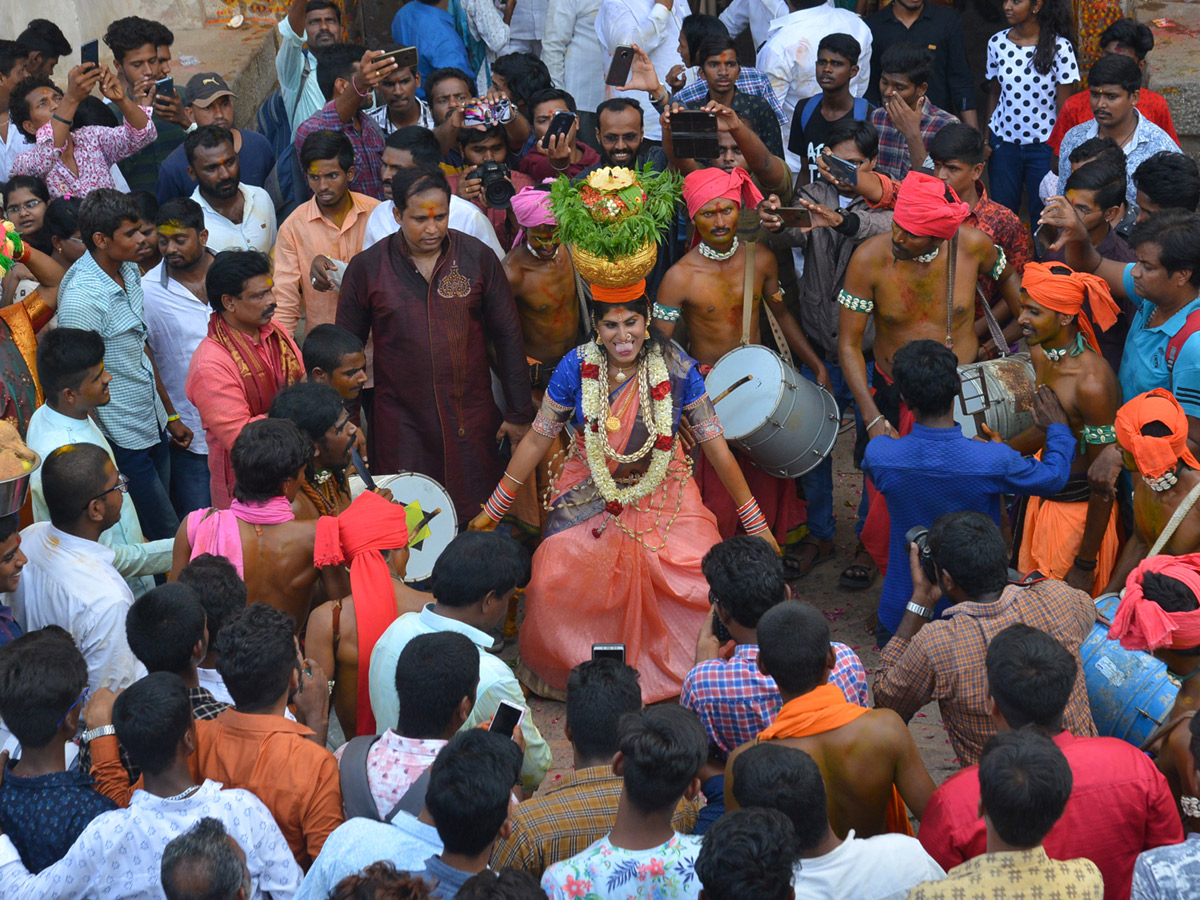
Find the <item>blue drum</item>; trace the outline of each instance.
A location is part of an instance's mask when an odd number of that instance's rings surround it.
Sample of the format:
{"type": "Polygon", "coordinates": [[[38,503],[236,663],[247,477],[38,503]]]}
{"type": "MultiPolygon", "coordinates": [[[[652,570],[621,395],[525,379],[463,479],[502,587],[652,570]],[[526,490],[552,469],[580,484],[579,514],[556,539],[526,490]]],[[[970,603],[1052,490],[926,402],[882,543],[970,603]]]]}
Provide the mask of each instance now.
{"type": "Polygon", "coordinates": [[[1179,682],[1167,670],[1166,664],[1148,652],[1126,650],[1118,641],[1108,639],[1107,632],[1119,604],[1118,594],[1106,594],[1095,600],[1099,620],[1079,648],[1092,715],[1100,735],[1120,738],[1139,747],[1161,723],[1167,720],[1179,691],[1179,682]]]}

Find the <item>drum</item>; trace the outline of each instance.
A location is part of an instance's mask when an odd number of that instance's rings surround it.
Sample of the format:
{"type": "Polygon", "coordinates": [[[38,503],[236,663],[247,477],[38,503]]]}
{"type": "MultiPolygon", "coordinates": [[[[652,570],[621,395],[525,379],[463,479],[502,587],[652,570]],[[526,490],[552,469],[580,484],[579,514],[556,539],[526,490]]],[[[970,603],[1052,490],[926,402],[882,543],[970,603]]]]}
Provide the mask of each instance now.
{"type": "MultiPolygon", "coordinates": [[[[374,477],[377,487],[390,489],[395,501],[405,506],[411,553],[405,576],[406,583],[423,581],[431,575],[434,563],[448,545],[458,535],[458,522],[454,504],[449,495],[438,482],[422,474],[408,472],[374,477]]],[[[360,476],[351,475],[349,479],[352,496],[356,496],[366,488],[360,476]]]]}
{"type": "Polygon", "coordinates": [[[749,455],[756,465],[773,475],[783,478],[798,477],[810,471],[830,453],[838,433],[839,413],[836,401],[829,393],[783,362],[777,354],[763,345],[737,347],[720,358],[706,378],[707,389],[725,432],[726,439],[749,455]]]}
{"type": "Polygon", "coordinates": [[[1006,441],[1033,425],[1033,403],[1036,390],[1036,377],[1029,354],[1018,354],[993,360],[959,366],[961,388],[954,405],[954,418],[962,427],[963,435],[967,437],[983,436],[982,424],[986,424],[1006,441]]]}
{"type": "Polygon", "coordinates": [[[1095,599],[1099,619],[1079,648],[1091,710],[1099,735],[1120,738],[1140,747],[1160,723],[1166,721],[1174,705],[1180,685],[1167,669],[1166,664],[1148,652],[1127,650],[1106,635],[1119,603],[1118,594],[1107,594],[1095,599]]]}

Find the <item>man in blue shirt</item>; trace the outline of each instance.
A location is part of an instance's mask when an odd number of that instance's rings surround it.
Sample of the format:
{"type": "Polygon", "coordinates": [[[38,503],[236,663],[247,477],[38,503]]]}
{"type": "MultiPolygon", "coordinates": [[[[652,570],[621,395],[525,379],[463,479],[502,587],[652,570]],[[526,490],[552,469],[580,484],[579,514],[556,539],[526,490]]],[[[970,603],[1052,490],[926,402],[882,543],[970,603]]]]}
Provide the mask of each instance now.
{"type": "Polygon", "coordinates": [[[421,99],[425,99],[425,88],[430,74],[436,69],[452,67],[474,74],[475,69],[471,66],[465,44],[448,9],[449,0],[417,0],[403,4],[394,17],[391,30],[393,39],[398,44],[417,47],[418,53],[418,73],[421,80],[416,92],[421,99]]]}
{"type": "Polygon", "coordinates": [[[1052,495],[1061,491],[1069,477],[1075,442],[1065,412],[1054,391],[1045,385],[1037,391],[1034,409],[1035,424],[1047,431],[1042,460],[1027,458],[1003,443],[978,441],[964,437],[953,415],[953,404],[960,386],[955,353],[934,340],[911,341],[894,354],[893,376],[904,403],[913,411],[915,422],[909,435],[896,439],[881,435],[868,443],[861,468],[885,497],[890,515],[890,533],[887,570],[880,600],[876,635],[880,647],[885,646],[898,626],[913,591],[906,534],[913,526],[929,526],[940,514],[970,509],[987,514],[1000,524],[1002,494],[1052,495]]]}

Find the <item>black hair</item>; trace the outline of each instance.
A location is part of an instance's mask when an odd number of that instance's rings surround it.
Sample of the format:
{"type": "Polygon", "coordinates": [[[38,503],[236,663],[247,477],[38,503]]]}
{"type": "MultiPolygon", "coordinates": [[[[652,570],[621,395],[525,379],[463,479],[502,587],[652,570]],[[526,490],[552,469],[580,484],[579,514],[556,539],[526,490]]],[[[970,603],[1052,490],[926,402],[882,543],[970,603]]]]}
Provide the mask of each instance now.
{"type": "Polygon", "coordinates": [[[638,672],[630,666],[610,658],[598,658],[585,661],[574,667],[568,675],[566,691],[566,721],[571,731],[571,741],[579,758],[583,760],[610,759],[619,749],[618,733],[621,719],[627,714],[639,712],[642,708],[642,697],[638,672]]]}
{"type": "Polygon", "coordinates": [[[156,587],[134,601],[126,615],[125,632],[129,647],[149,672],[164,671],[184,675],[191,667],[195,645],[204,639],[206,618],[203,608],[193,588],[183,584],[167,583],[156,587]]]}
{"type": "Polygon", "coordinates": [[[1173,151],[1163,150],[1154,154],[1139,164],[1133,175],[1136,188],[1147,196],[1160,209],[1179,208],[1194,212],[1200,204],[1200,171],[1195,160],[1186,154],[1173,151]]]}
{"type": "Polygon", "coordinates": [[[712,34],[704,38],[700,43],[693,58],[694,64],[702,68],[706,60],[719,56],[727,51],[732,50],[737,54],[736,42],[725,32],[724,34],[712,34]]]}
{"type": "Polygon", "coordinates": [[[167,201],[160,206],[155,221],[156,226],[160,227],[174,224],[188,230],[194,230],[198,234],[205,229],[205,223],[203,210],[197,202],[189,197],[178,197],[167,201]]]}
{"type": "Polygon", "coordinates": [[[1153,48],[1155,43],[1153,33],[1147,25],[1126,17],[1115,20],[1104,29],[1099,37],[1098,44],[1102,50],[1110,43],[1115,42],[1134,51],[1139,61],[1144,59],[1153,48]]]}
{"type": "Polygon", "coordinates": [[[49,203],[51,199],[47,185],[43,179],[34,175],[13,175],[3,187],[4,200],[8,203],[12,192],[21,188],[28,190],[45,203],[49,203]]]}
{"type": "Polygon", "coordinates": [[[115,61],[120,65],[128,53],[148,44],[156,47],[160,45],[161,34],[154,22],[139,16],[128,16],[111,22],[103,36],[103,41],[113,53],[115,61]]]}
{"type": "Polygon", "coordinates": [[[329,322],[316,327],[307,333],[302,347],[303,361],[307,376],[311,378],[315,369],[319,368],[330,374],[338,368],[346,356],[364,352],[364,344],[357,336],[345,329],[329,322]]]}
{"type": "Polygon", "coordinates": [[[328,9],[333,11],[338,22],[341,23],[341,11],[337,4],[331,0],[308,0],[305,9],[305,15],[316,11],[328,9]]]}
{"type": "Polygon", "coordinates": [[[1192,590],[1183,582],[1175,578],[1156,572],[1147,572],[1143,575],[1142,588],[1144,597],[1171,613],[1189,612],[1200,608],[1200,601],[1192,590]]]}
{"type": "Polygon", "coordinates": [[[392,195],[395,208],[400,211],[404,210],[410,197],[432,190],[444,192],[449,200],[451,192],[447,179],[441,169],[435,166],[418,165],[399,170],[393,178],[392,185],[392,195]]]}
{"type": "Polygon", "coordinates": [[[498,123],[483,127],[463,128],[459,130],[457,138],[460,147],[476,145],[486,141],[499,138],[504,144],[507,150],[505,126],[498,123]]]}
{"type": "MultiPolygon", "coordinates": [[[[475,80],[467,73],[456,67],[442,67],[432,71],[424,82],[423,86],[427,97],[431,97],[434,89],[438,84],[445,80],[454,79],[460,80],[466,84],[469,92],[473,93],[475,88],[475,80]]],[[[493,71],[495,71],[495,63],[493,63],[493,71]]]]}
{"type": "Polygon", "coordinates": [[[1135,250],[1139,244],[1154,243],[1160,247],[1160,261],[1169,273],[1187,270],[1191,272],[1189,283],[1194,286],[1200,286],[1200,217],[1197,213],[1180,209],[1164,209],[1133,227],[1128,242],[1135,250]]]}
{"type": "Polygon", "coordinates": [[[334,98],[334,87],[337,79],[350,80],[354,73],[354,66],[360,62],[364,53],[364,48],[360,45],[348,43],[335,43],[319,51],[317,58],[316,78],[318,86],[327,102],[334,98]]]}
{"type": "Polygon", "coordinates": [[[15,534],[20,531],[21,526],[18,513],[12,513],[5,516],[0,516],[0,543],[7,541],[15,534]]]}
{"type": "Polygon", "coordinates": [[[479,679],[480,661],[478,648],[464,634],[447,631],[416,635],[402,649],[396,664],[394,681],[399,699],[399,718],[397,730],[404,738],[428,740],[443,738],[463,698],[468,697],[474,702],[479,679]]]}
{"type": "Polygon", "coordinates": [[[1098,59],[1091,66],[1088,73],[1088,83],[1090,88],[1115,85],[1131,94],[1141,89],[1142,72],[1137,62],[1126,55],[1105,54],[1098,59]]]}
{"type": "Polygon", "coordinates": [[[861,44],[851,35],[844,33],[830,33],[820,39],[817,50],[819,58],[822,51],[828,50],[846,59],[851,66],[857,65],[861,55],[861,44]]]}
{"type": "Polygon", "coordinates": [[[120,121],[110,107],[97,96],[90,95],[80,102],[72,119],[70,127],[72,131],[88,126],[115,127],[120,126],[120,121]]]}
{"type": "Polygon", "coordinates": [[[1105,136],[1096,136],[1085,141],[1073,148],[1068,157],[1069,163],[1077,165],[1086,161],[1094,161],[1100,159],[1111,160],[1125,165],[1125,153],[1113,138],[1105,136]]]}
{"type": "Polygon", "coordinates": [[[1097,205],[1100,209],[1105,210],[1125,203],[1127,186],[1127,173],[1124,165],[1119,165],[1107,160],[1093,160],[1074,170],[1068,177],[1065,190],[1085,190],[1094,192],[1097,205]]]}
{"type": "Polygon", "coordinates": [[[555,88],[547,88],[537,91],[528,97],[528,108],[531,120],[535,110],[539,105],[549,102],[559,101],[565,104],[572,113],[576,112],[576,103],[572,95],[567,91],[555,88]]]}
{"type": "Polygon", "coordinates": [[[311,164],[316,161],[335,159],[344,173],[354,166],[355,158],[353,145],[343,131],[318,130],[309,134],[303,142],[300,151],[301,165],[306,172],[311,164]]]}
{"type": "Polygon", "coordinates": [[[1073,785],[1073,773],[1063,753],[1051,739],[1033,730],[999,732],[984,746],[978,769],[981,805],[985,816],[1001,839],[1015,848],[1030,848],[1040,844],[1063,813],[1073,785]]]}
{"type": "Polygon", "coordinates": [[[975,598],[1001,591],[1008,582],[1008,552],[1003,536],[993,520],[987,515],[976,511],[968,510],[942,514],[930,524],[928,540],[933,561],[941,569],[950,575],[968,597],[975,598]]]}
{"type": "Polygon", "coordinates": [[[522,754],[516,743],[508,737],[480,729],[470,729],[456,734],[438,754],[432,765],[426,797],[426,807],[433,820],[445,852],[478,856],[494,842],[508,815],[512,789],[520,777],[522,754]]]}
{"type": "Polygon", "coordinates": [[[440,146],[432,131],[424,127],[413,125],[398,129],[385,138],[385,147],[409,152],[416,166],[437,167],[442,157],[440,146]]]}
{"type": "Polygon", "coordinates": [[[57,399],[64,389],[80,390],[89,370],[103,361],[105,349],[104,339],[95,331],[65,327],[60,327],[43,333],[38,343],[36,358],[38,377],[46,397],[57,399]]]}
{"type": "Polygon", "coordinates": [[[718,17],[711,15],[694,13],[684,17],[681,26],[681,35],[684,44],[687,48],[693,66],[701,66],[701,58],[700,53],[702,44],[710,37],[729,37],[729,33],[727,28],[718,17]]]}
{"type": "Polygon", "coordinates": [[[644,111],[639,101],[629,97],[614,97],[605,100],[598,105],[596,110],[597,124],[602,114],[606,112],[618,113],[632,108],[638,113],[640,125],[644,125],[644,111]]]}
{"type": "Polygon", "coordinates": [[[498,871],[486,869],[473,876],[465,882],[455,895],[455,900],[545,900],[546,894],[541,890],[538,878],[530,872],[514,868],[509,868],[498,871]]]}
{"type": "Polygon", "coordinates": [[[209,149],[220,147],[227,143],[233,148],[234,144],[234,137],[230,130],[218,125],[211,124],[198,127],[186,135],[183,144],[188,165],[193,167],[195,151],[200,148],[209,149]]]}
{"type": "Polygon", "coordinates": [[[111,237],[127,222],[141,223],[141,211],[133,197],[128,194],[109,188],[98,188],[93,190],[84,197],[80,204],[79,219],[81,237],[88,250],[96,250],[94,235],[98,233],[111,237]]]}
{"type": "Polygon", "coordinates": [[[171,47],[174,42],[174,35],[172,31],[159,21],[151,21],[149,31],[156,47],[162,46],[171,47]]]}
{"type": "Polygon", "coordinates": [[[43,463],[42,477],[44,498],[52,524],[61,530],[69,530],[81,517],[92,500],[105,489],[107,480],[106,469],[112,462],[107,452],[98,445],[87,443],[63,445],[50,452],[43,463]]]}
{"type": "Polygon", "coordinates": [[[478,603],[491,592],[500,598],[515,588],[524,586],[530,578],[530,558],[526,550],[511,537],[493,532],[468,531],[456,536],[434,563],[431,578],[431,590],[438,603],[451,607],[462,608],[478,603]]]}
{"type": "Polygon", "coordinates": [[[1032,62],[1034,69],[1043,76],[1053,71],[1057,54],[1057,38],[1062,37],[1072,44],[1072,8],[1069,0],[1046,0],[1040,10],[1035,14],[1039,27],[1039,31],[1032,62]]]}
{"type": "Polygon", "coordinates": [[[193,720],[192,709],[185,683],[176,673],[156,672],[143,677],[117,696],[112,709],[112,722],[119,742],[133,765],[149,775],[163,774],[175,761],[180,743],[191,728],[193,720]]]}
{"type": "Polygon", "coordinates": [[[796,600],[788,600],[773,607],[763,614],[758,624],[759,662],[763,671],[774,679],[783,693],[801,695],[814,689],[824,681],[831,642],[829,626],[824,616],[810,604],[796,600]]]}
{"type": "Polygon", "coordinates": [[[46,19],[39,18],[31,20],[17,38],[17,43],[22,45],[30,51],[37,51],[48,57],[62,57],[70,55],[73,48],[59,27],[53,22],[46,19]]]}
{"type": "Polygon", "coordinates": [[[929,50],[909,41],[902,41],[889,46],[881,56],[879,65],[881,74],[894,75],[904,75],[916,86],[928,84],[934,60],[933,55],[929,50]]]}
{"type": "Polygon", "coordinates": [[[815,849],[829,829],[827,795],[821,772],[815,761],[804,750],[766,741],[749,747],[734,759],[732,770],[733,795],[740,807],[761,807],[779,810],[790,819],[799,851],[803,853],[815,849]]]}
{"type": "Polygon", "coordinates": [[[930,158],[936,162],[960,161],[971,167],[984,163],[986,156],[986,146],[982,133],[974,127],[961,123],[952,123],[941,128],[930,143],[928,150],[930,158]]]}
{"type": "Polygon", "coordinates": [[[235,477],[234,496],[242,502],[262,502],[281,495],[281,485],[298,474],[313,457],[314,449],[312,440],[288,419],[266,419],[249,422],[235,439],[231,454],[231,461],[235,477]]]}
{"type": "Polygon", "coordinates": [[[210,648],[214,647],[224,624],[233,613],[247,605],[248,595],[246,584],[226,557],[205,553],[193,558],[179,573],[177,583],[189,586],[194,590],[205,612],[206,617],[210,648]]]}
{"type": "Polygon", "coordinates": [[[223,296],[238,296],[244,291],[247,283],[254,278],[271,275],[271,260],[260,251],[231,249],[222,251],[216,254],[206,274],[205,283],[206,295],[210,306],[215,313],[224,312],[223,296]]]}
{"type": "Polygon", "coordinates": [[[908,406],[924,417],[944,415],[951,409],[961,385],[957,370],[958,362],[954,353],[942,343],[927,338],[908,343],[895,352],[893,367],[893,379],[908,406]]]}
{"type": "Polygon", "coordinates": [[[1005,628],[993,637],[987,647],[985,665],[989,693],[1010,727],[1015,729],[1033,726],[1052,734],[1061,730],[1064,713],[1077,678],[1078,666],[1074,656],[1053,636],[1023,623],[1016,623],[1005,628]]]}
{"type": "Polygon", "coordinates": [[[764,540],[746,535],[737,535],[715,545],[707,551],[701,562],[701,567],[710,589],[710,601],[720,606],[736,622],[746,628],[756,628],[763,613],[787,599],[787,588],[782,564],[778,556],[764,540]]]}
{"type": "Polygon", "coordinates": [[[244,885],[247,871],[221,821],[206,815],[189,829],[172,839],[165,847],[162,856],[160,870],[163,893],[167,900],[233,900],[244,885]]]}
{"type": "Polygon", "coordinates": [[[619,749],[623,756],[624,793],[634,808],[645,814],[656,813],[676,806],[707,760],[708,752],[708,739],[703,725],[695,712],[678,705],[652,706],[641,713],[629,713],[621,719],[619,729],[619,749]]]}
{"type": "Polygon", "coordinates": [[[148,191],[141,190],[129,191],[129,195],[133,198],[140,212],[140,220],[145,221],[154,222],[158,213],[158,201],[154,194],[148,191]]]}
{"type": "Polygon", "coordinates": [[[336,390],[327,384],[307,381],[291,385],[278,393],[270,406],[268,416],[272,419],[286,419],[292,421],[316,443],[321,441],[329,429],[334,427],[345,410],[340,396],[336,390]]]}
{"type": "Polygon", "coordinates": [[[430,900],[431,882],[419,876],[399,871],[391,861],[376,861],[358,872],[346,876],[337,883],[329,894],[327,900],[430,900]]]}
{"type": "MultiPolygon", "coordinates": [[[[518,104],[524,104],[531,113],[530,97],[541,91],[554,86],[547,66],[540,58],[530,53],[514,52],[498,57],[491,65],[492,72],[499,75],[505,80],[509,93],[518,104]]],[[[468,79],[468,85],[473,87],[474,79],[468,79]]]]}
{"type": "Polygon", "coordinates": [[[859,121],[849,117],[830,124],[826,133],[825,146],[832,147],[848,141],[852,141],[865,159],[877,159],[879,136],[876,127],[867,120],[859,121]]]}
{"type": "Polygon", "coordinates": [[[15,40],[0,40],[0,75],[7,76],[14,68],[19,60],[27,58],[29,54],[29,47],[15,40]]]}
{"type": "Polygon", "coordinates": [[[36,135],[24,129],[23,123],[32,119],[31,105],[28,101],[28,96],[34,91],[40,88],[50,88],[61,96],[64,92],[46,75],[32,75],[24,78],[13,87],[9,97],[9,107],[10,121],[20,132],[24,137],[26,143],[34,143],[36,135]]]}
{"type": "Polygon", "coordinates": [[[299,666],[295,641],[295,624],[288,614],[263,602],[254,602],[232,615],[224,624],[217,643],[216,667],[239,711],[252,713],[272,707],[287,691],[292,674],[299,666]]]}
{"type": "Polygon", "coordinates": [[[54,624],[22,635],[0,648],[0,713],[7,728],[27,748],[43,748],[55,738],[60,723],[73,707],[80,711],[79,700],[88,683],[87,663],[68,632],[54,624]]]}
{"type": "Polygon", "coordinates": [[[704,835],[702,846],[695,860],[694,867],[708,900],[791,900],[794,866],[797,856],[794,829],[788,817],[776,809],[745,808],[728,813],[717,820],[704,835]]]}
{"type": "MultiPolygon", "coordinates": [[[[53,198],[47,206],[43,224],[43,231],[50,240],[53,247],[53,238],[64,240],[71,238],[79,229],[79,219],[78,215],[81,198],[73,197],[69,198],[53,198]]],[[[43,335],[39,342],[44,341],[47,336],[43,335]]]]}

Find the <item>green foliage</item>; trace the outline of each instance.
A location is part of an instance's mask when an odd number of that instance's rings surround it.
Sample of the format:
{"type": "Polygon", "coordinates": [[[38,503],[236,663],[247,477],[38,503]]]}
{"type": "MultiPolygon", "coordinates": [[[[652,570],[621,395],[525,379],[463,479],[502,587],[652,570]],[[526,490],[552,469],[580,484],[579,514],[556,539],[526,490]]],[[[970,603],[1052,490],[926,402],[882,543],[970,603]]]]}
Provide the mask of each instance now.
{"type": "Polygon", "coordinates": [[[574,184],[565,176],[560,176],[551,187],[551,203],[557,223],[558,234],[563,242],[612,261],[634,253],[650,242],[662,243],[667,234],[681,195],[682,177],[675,171],[659,171],[651,166],[634,168],[638,184],[616,193],[629,208],[641,210],[616,223],[597,223],[583,204],[580,194],[582,183],[574,184]]]}

